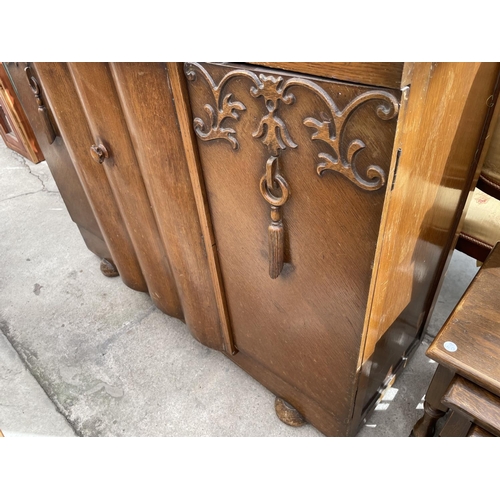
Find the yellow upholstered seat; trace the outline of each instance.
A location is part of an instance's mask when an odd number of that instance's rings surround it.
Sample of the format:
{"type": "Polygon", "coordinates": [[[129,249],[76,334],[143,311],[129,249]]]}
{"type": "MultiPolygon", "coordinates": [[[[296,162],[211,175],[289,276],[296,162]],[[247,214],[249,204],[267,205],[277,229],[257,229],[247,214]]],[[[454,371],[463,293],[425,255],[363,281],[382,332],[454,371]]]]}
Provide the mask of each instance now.
{"type": "Polygon", "coordinates": [[[500,201],[476,188],[473,194],[473,198],[468,209],[462,231],[462,234],[466,235],[488,245],[492,248],[500,239],[500,201]]]}
{"type": "Polygon", "coordinates": [[[497,116],[496,124],[492,124],[493,131],[483,163],[475,191],[467,212],[463,228],[456,246],[457,250],[461,251],[481,262],[483,262],[497,241],[500,241],[500,120],[497,116]]]}
{"type": "Polygon", "coordinates": [[[473,194],[473,197],[467,211],[464,223],[457,246],[457,249],[475,258],[480,261],[484,261],[489,252],[500,239],[500,200],[493,197],[476,188],[473,194]]]}

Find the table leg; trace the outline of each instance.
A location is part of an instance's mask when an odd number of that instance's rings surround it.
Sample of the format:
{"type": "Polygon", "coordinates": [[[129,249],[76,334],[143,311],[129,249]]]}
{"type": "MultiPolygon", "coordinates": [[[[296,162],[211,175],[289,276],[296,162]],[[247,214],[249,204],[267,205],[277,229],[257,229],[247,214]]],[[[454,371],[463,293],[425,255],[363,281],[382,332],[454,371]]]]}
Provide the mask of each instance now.
{"type": "Polygon", "coordinates": [[[425,397],[424,410],[424,414],[415,424],[410,435],[412,437],[430,437],[434,436],[436,424],[439,419],[445,415],[448,409],[441,401],[441,400],[449,385],[455,373],[439,364],[430,384],[425,397]]]}

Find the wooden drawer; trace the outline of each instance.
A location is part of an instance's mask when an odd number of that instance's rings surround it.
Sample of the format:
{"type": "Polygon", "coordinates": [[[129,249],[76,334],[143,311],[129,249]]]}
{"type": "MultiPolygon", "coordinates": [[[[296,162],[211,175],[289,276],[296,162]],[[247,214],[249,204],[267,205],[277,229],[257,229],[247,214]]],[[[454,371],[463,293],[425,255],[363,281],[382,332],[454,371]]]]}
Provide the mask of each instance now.
{"type": "Polygon", "coordinates": [[[323,404],[340,424],[348,418],[355,392],[354,382],[373,263],[392,153],[401,92],[347,84],[256,68],[208,64],[186,64],[185,68],[201,163],[235,345],[238,350],[256,360],[272,373],[323,404]],[[280,251],[274,233],[279,231],[283,238],[283,268],[272,259],[280,251]],[[275,185],[270,190],[268,179],[274,176],[275,185]]]}
{"type": "Polygon", "coordinates": [[[399,89],[406,85],[403,81],[404,77],[404,63],[398,62],[367,62],[369,63],[337,62],[259,62],[254,64],[272,67],[294,72],[362,84],[399,89]]]}

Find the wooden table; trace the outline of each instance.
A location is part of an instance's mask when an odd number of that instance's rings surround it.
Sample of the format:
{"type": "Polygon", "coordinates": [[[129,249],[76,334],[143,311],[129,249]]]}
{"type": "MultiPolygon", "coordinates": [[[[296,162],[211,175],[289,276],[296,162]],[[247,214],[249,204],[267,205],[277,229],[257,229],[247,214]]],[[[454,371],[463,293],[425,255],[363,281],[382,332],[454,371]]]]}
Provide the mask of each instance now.
{"type": "Polygon", "coordinates": [[[457,306],[427,351],[427,356],[439,363],[438,367],[428,390],[424,406],[424,416],[415,424],[412,434],[419,437],[434,436],[436,422],[451,410],[451,414],[440,435],[444,436],[489,435],[500,435],[500,262],[500,243],[497,243],[457,306]]]}

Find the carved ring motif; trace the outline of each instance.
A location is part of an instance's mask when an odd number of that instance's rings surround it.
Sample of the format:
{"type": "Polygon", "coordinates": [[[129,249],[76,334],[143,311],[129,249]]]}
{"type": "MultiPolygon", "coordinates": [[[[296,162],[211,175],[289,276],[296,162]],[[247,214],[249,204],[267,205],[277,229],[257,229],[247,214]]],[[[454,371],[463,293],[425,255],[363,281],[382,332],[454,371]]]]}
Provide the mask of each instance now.
{"type": "Polygon", "coordinates": [[[290,190],[286,181],[276,170],[275,166],[278,161],[278,157],[271,156],[268,160],[266,166],[266,174],[260,179],[260,191],[265,200],[272,206],[279,207],[285,204],[290,194],[290,190]],[[269,190],[272,189],[276,190],[277,187],[281,192],[281,196],[277,197],[269,190]]]}

